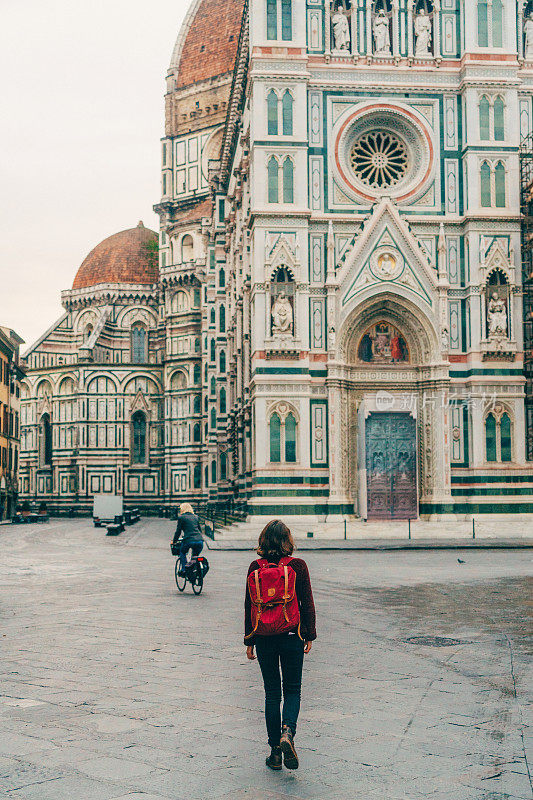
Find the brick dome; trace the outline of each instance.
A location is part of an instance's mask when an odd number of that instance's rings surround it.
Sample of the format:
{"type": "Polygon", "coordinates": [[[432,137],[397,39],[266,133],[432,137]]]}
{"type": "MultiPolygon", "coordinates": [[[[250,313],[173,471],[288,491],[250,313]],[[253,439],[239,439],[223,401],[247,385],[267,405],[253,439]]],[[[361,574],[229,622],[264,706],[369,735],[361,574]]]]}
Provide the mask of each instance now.
{"type": "Polygon", "coordinates": [[[178,69],[176,88],[180,88],[201,81],[207,80],[231,72],[234,66],[244,4],[243,0],[196,0],[192,5],[184,22],[172,55],[171,69],[178,69]]]}
{"type": "Polygon", "coordinates": [[[73,283],[73,289],[80,289],[101,284],[114,284],[118,283],[133,284],[152,284],[158,280],[157,234],[139,222],[137,227],[119,232],[105,239],[90,252],[79,268],[73,283]]]}

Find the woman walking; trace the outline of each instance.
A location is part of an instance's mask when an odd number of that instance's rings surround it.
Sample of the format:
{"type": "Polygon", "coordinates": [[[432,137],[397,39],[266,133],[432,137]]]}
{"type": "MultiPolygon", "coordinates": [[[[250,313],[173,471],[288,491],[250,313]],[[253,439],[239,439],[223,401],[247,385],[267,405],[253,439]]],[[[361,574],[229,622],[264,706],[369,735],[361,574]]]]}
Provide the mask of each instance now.
{"type": "Polygon", "coordinates": [[[179,513],[177,521],[177,525],[172,544],[180,543],[180,569],[178,574],[182,577],[185,573],[185,569],[188,551],[192,550],[194,556],[199,555],[203,547],[203,539],[200,526],[199,519],[194,513],[192,506],[188,503],[182,503],[179,508],[179,513]]]}
{"type": "Polygon", "coordinates": [[[257,551],[260,558],[252,562],[248,570],[245,604],[245,643],[249,660],[258,659],[264,681],[266,726],[271,753],[266,759],[266,765],[273,770],[282,770],[282,761],[288,769],[297,769],[299,764],[294,742],[300,705],[302,674],[304,655],[309,653],[316,637],[314,604],[309,574],[305,561],[292,557],[294,543],[289,529],[280,519],[269,522],[260,534],[257,551]],[[280,710],[283,684],[283,716],[280,710]]]}

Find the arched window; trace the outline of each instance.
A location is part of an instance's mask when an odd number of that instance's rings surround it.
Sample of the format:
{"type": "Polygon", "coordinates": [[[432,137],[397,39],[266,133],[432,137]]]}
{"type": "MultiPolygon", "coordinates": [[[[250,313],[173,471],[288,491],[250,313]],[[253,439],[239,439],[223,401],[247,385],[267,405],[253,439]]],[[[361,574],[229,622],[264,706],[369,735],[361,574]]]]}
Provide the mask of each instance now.
{"type": "Polygon", "coordinates": [[[194,352],[199,353],[201,350],[201,341],[199,337],[196,337],[194,341],[194,352]]]}
{"type": "Polygon", "coordinates": [[[136,325],[131,330],[131,359],[133,363],[146,363],[147,359],[147,332],[142,326],[136,325]]]}
{"type": "Polygon", "coordinates": [[[217,426],[217,422],[216,411],[214,407],[212,407],[210,414],[210,426],[212,430],[215,430],[217,426]]]}
{"type": "Polygon", "coordinates": [[[225,373],[226,369],[226,355],[224,350],[220,350],[219,365],[219,369],[221,373],[225,373]]]}
{"type": "Polygon", "coordinates": [[[219,331],[221,332],[225,332],[225,306],[221,305],[220,307],[219,314],[219,331]]]}
{"type": "Polygon", "coordinates": [[[494,139],[497,141],[504,141],[505,137],[504,108],[504,103],[502,98],[498,96],[494,101],[494,139]]]}
{"type": "Polygon", "coordinates": [[[277,40],[277,0],[266,0],[267,26],[267,40],[277,40]]]}
{"type": "Polygon", "coordinates": [[[221,480],[226,480],[227,476],[227,457],[225,453],[221,453],[220,460],[220,476],[221,480]]]}
{"type": "Polygon", "coordinates": [[[289,413],[285,420],[285,462],[292,463],[296,462],[296,421],[293,414],[289,413]]]}
{"type": "Polygon", "coordinates": [[[194,256],[194,244],[192,236],[190,234],[186,234],[182,239],[181,244],[181,253],[183,262],[187,262],[192,260],[194,256]]]}
{"type": "Polygon", "coordinates": [[[275,91],[272,88],[267,95],[267,129],[268,135],[278,135],[278,97],[275,91]]]}
{"type": "Polygon", "coordinates": [[[271,156],[268,162],[267,173],[268,171],[268,203],[279,203],[279,179],[278,175],[279,169],[279,165],[277,159],[273,156],[271,156]]]}
{"type": "Polygon", "coordinates": [[[201,465],[198,463],[194,465],[193,476],[193,488],[197,489],[201,489],[201,465]]]}
{"type": "Polygon", "coordinates": [[[215,377],[213,376],[211,377],[210,386],[210,392],[211,396],[214,396],[216,393],[216,384],[215,377]]]}
{"type": "Polygon", "coordinates": [[[136,411],[132,417],[132,445],[131,456],[133,464],[142,464],[146,463],[146,419],[145,414],[141,411],[136,411]]]}
{"type": "Polygon", "coordinates": [[[279,410],[275,410],[270,417],[269,421],[270,431],[270,461],[273,463],[295,463],[297,459],[297,421],[294,413],[288,410],[284,403],[279,410]]]}
{"type": "Polygon", "coordinates": [[[194,385],[198,385],[200,383],[201,377],[201,368],[199,364],[195,364],[193,368],[193,381],[194,385]]]}
{"type": "Polygon", "coordinates": [[[293,134],[293,99],[291,94],[287,89],[283,95],[282,104],[282,125],[283,135],[290,136],[293,134]]]}
{"type": "Polygon", "coordinates": [[[278,414],[274,413],[270,419],[270,462],[277,463],[281,461],[281,422],[278,414]]]}
{"type": "Polygon", "coordinates": [[[217,465],[216,460],[213,460],[211,464],[211,480],[212,484],[216,484],[217,480],[217,465]]]}
{"type": "Polygon", "coordinates": [[[200,423],[196,423],[194,426],[193,431],[193,441],[197,443],[201,442],[201,427],[200,423]]]}
{"type": "Polygon", "coordinates": [[[206,394],[204,397],[204,412],[207,412],[208,408],[208,399],[206,394]]]}
{"type": "Polygon", "coordinates": [[[46,413],[41,417],[40,430],[40,467],[50,466],[52,462],[52,453],[53,449],[52,442],[52,427],[50,415],[46,413]]]}
{"type": "Polygon", "coordinates": [[[487,416],[485,424],[486,454],[486,458],[487,462],[494,462],[497,460],[496,433],[496,419],[492,413],[487,416]]]}
{"type": "Polygon", "coordinates": [[[216,347],[215,340],[213,337],[210,342],[210,359],[213,363],[214,362],[216,358],[216,347]]]}
{"type": "Polygon", "coordinates": [[[490,104],[488,99],[484,94],[481,98],[479,105],[480,139],[485,141],[490,139],[490,104]]]}
{"type": "Polygon", "coordinates": [[[492,0],[492,46],[500,49],[503,45],[503,5],[502,0],[492,0]]]}
{"type": "Polygon", "coordinates": [[[294,168],[292,158],[286,157],[283,163],[283,203],[293,203],[294,194],[293,185],[293,172],[294,168]]]}
{"type": "Polygon", "coordinates": [[[226,391],[223,387],[220,390],[220,398],[219,402],[220,406],[220,413],[225,415],[226,411],[226,391]]]}
{"type": "Polygon", "coordinates": [[[204,483],[206,487],[209,485],[209,476],[208,467],[209,466],[205,465],[204,472],[204,483]]]}
{"type": "Polygon", "coordinates": [[[219,271],[219,287],[221,288],[225,288],[225,271],[223,267],[219,271]]]}
{"type": "Polygon", "coordinates": [[[216,323],[216,315],[214,307],[212,307],[210,313],[210,323],[211,325],[215,325],[216,323]]]}
{"type": "Polygon", "coordinates": [[[506,207],[506,186],[505,167],[502,162],[498,162],[495,168],[495,206],[501,208],[506,207]]]}
{"type": "Polygon", "coordinates": [[[488,208],[491,206],[491,170],[490,165],[486,162],[482,163],[480,173],[480,185],[481,207],[488,208]]]}
{"type": "Polygon", "coordinates": [[[291,0],[281,0],[281,16],[282,40],[289,41],[292,39],[292,4],[291,0]]]}
{"type": "Polygon", "coordinates": [[[204,381],[207,382],[208,376],[208,366],[206,362],[204,365],[204,381]]]}
{"type": "Polygon", "coordinates": [[[512,457],[511,426],[511,421],[509,416],[506,412],[502,414],[500,421],[500,440],[501,462],[512,462],[512,457]]]}
{"type": "Polygon", "coordinates": [[[193,413],[196,414],[200,414],[201,412],[201,396],[199,395],[195,395],[193,401],[193,413]]]}
{"type": "Polygon", "coordinates": [[[478,0],[477,8],[478,24],[478,43],[479,47],[489,47],[488,22],[488,7],[487,0],[478,0]]]}
{"type": "Polygon", "coordinates": [[[195,308],[199,308],[201,304],[201,297],[200,288],[198,287],[194,287],[193,290],[193,304],[195,308]]]}
{"type": "Polygon", "coordinates": [[[187,293],[183,291],[179,291],[172,297],[172,311],[180,313],[187,311],[189,308],[189,298],[187,293]]]}

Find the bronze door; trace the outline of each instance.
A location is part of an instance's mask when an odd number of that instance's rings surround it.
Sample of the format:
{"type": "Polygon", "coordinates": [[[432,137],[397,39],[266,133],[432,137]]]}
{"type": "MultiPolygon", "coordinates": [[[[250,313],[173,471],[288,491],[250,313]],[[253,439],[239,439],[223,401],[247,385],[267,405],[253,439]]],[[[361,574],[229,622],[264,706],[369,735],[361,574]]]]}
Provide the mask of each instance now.
{"type": "Polygon", "coordinates": [[[408,413],[373,413],[367,417],[365,429],[367,483],[367,518],[372,519],[405,519],[417,517],[416,454],[416,422],[408,413]]]}

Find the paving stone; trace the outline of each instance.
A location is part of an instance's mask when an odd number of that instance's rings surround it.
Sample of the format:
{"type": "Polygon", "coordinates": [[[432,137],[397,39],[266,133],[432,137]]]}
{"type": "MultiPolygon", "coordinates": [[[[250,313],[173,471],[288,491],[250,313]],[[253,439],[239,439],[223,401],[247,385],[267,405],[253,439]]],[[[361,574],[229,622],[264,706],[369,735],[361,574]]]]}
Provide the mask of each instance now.
{"type": "Polygon", "coordinates": [[[15,790],[6,792],[6,798],[18,800],[110,800],[116,792],[116,788],[111,785],[82,778],[78,776],[63,777],[15,790]]]}
{"type": "Polygon", "coordinates": [[[99,757],[88,760],[77,762],[76,767],[79,771],[93,778],[114,779],[120,780],[131,777],[145,775],[153,772],[155,770],[149,765],[131,760],[106,757],[99,757]]]}
{"type": "Polygon", "coordinates": [[[89,520],[67,520],[38,530],[3,528],[0,543],[0,606],[2,610],[0,726],[0,797],[30,800],[292,800],[523,800],[532,798],[523,749],[533,744],[527,727],[532,668],[528,647],[528,600],[531,595],[531,560],[523,550],[470,550],[458,566],[456,552],[305,552],[315,590],[319,637],[306,661],[297,744],[302,764],[297,773],[271,773],[264,765],[267,748],[263,712],[264,699],[258,664],[246,661],[242,638],[243,579],[252,554],[244,552],[208,552],[211,568],[201,597],[176,592],[168,543],[174,525],[164,520],[145,520],[134,537],[113,544],[92,529],[89,520]],[[461,640],[456,647],[409,644],[409,637],[437,635],[461,640]],[[35,563],[35,536],[39,537],[39,560],[35,563]]]}

